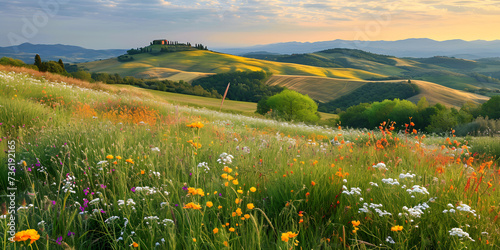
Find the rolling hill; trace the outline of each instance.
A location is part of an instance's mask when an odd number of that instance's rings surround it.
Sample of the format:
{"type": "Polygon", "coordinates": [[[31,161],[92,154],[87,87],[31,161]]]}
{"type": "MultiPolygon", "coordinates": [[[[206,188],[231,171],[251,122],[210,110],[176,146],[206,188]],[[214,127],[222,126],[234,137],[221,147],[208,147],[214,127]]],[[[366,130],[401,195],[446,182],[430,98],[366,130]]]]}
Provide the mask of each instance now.
{"type": "Polygon", "coordinates": [[[500,92],[500,80],[495,78],[495,76],[500,76],[500,61],[493,59],[469,60],[449,57],[439,56],[428,58],[399,58],[391,56],[380,55],[360,50],[352,49],[329,49],[327,50],[304,54],[281,55],[265,53],[252,53],[243,55],[248,57],[280,62],[288,62],[318,66],[320,67],[333,66],[358,69],[388,76],[391,76],[387,79],[412,79],[433,82],[453,89],[474,91],[479,90],[490,95],[500,92]]]}
{"type": "Polygon", "coordinates": [[[220,73],[236,71],[263,71],[270,72],[274,74],[291,75],[298,75],[330,77],[349,79],[378,79],[387,77],[387,75],[369,72],[361,69],[321,67],[293,63],[277,62],[248,58],[226,54],[203,50],[195,50],[170,53],[164,53],[156,54],[144,53],[133,55],[133,61],[121,62],[116,58],[113,58],[104,60],[78,64],[81,67],[92,72],[96,72],[117,73],[123,76],[131,76],[142,78],[179,79],[179,74],[184,74],[185,81],[189,81],[207,74],[220,73]]]}
{"type": "MultiPolygon", "coordinates": [[[[400,80],[382,81],[374,81],[352,80],[303,76],[278,75],[274,75],[268,80],[267,84],[287,87],[289,89],[308,95],[312,98],[321,102],[326,102],[334,100],[350,93],[369,82],[377,82],[381,83],[392,82],[400,82],[400,80]]],[[[410,101],[417,103],[421,97],[426,97],[430,104],[440,103],[448,107],[460,107],[466,102],[470,101],[474,103],[482,103],[490,99],[488,97],[459,90],[452,89],[441,85],[430,82],[418,80],[411,81],[418,86],[420,93],[409,98],[410,101]]]]}
{"type": "MultiPolygon", "coordinates": [[[[146,47],[148,52],[129,55],[126,61],[116,58],[78,64],[79,67],[92,72],[118,73],[122,76],[133,76],[139,78],[147,78],[191,81],[213,74],[240,71],[263,71],[274,74],[265,84],[285,87],[308,95],[321,103],[338,102],[342,98],[354,98],[363,92],[362,102],[378,101],[381,97],[407,99],[416,103],[424,95],[431,104],[440,103],[449,107],[459,107],[466,102],[482,103],[490,98],[461,90],[484,88],[491,92],[500,90],[500,81],[473,71],[475,69],[492,71],[500,67],[496,60],[484,61],[467,60],[447,57],[419,58],[400,58],[372,53],[354,49],[330,49],[307,54],[280,55],[265,53],[253,53],[244,57],[203,50],[192,49],[166,53],[153,46],[146,47]],[[369,96],[375,88],[385,92],[394,90],[394,95],[385,95],[369,96]],[[396,89],[403,86],[407,79],[412,79],[410,90],[396,89]],[[411,88],[419,89],[412,92],[411,88]]],[[[343,100],[344,106],[352,102],[343,100]]],[[[331,106],[324,111],[332,112],[331,106]]]]}
{"type": "Polygon", "coordinates": [[[411,38],[407,39],[394,41],[371,41],[345,40],[337,39],[337,40],[313,42],[289,42],[259,45],[249,47],[237,48],[219,48],[216,50],[226,53],[239,55],[259,51],[265,51],[271,53],[289,54],[294,53],[312,53],[318,51],[334,48],[339,48],[360,49],[374,53],[382,54],[386,54],[399,57],[424,57],[441,56],[458,57],[468,59],[475,59],[500,56],[500,40],[486,41],[482,40],[466,41],[457,39],[453,40],[440,41],[424,38],[411,38]]]}

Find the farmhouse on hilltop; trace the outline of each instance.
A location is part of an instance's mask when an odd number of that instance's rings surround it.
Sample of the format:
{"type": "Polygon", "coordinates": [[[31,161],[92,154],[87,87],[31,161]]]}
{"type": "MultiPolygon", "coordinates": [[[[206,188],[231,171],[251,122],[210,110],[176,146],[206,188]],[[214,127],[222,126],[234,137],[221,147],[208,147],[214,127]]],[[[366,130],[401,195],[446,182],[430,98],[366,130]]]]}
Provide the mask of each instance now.
{"type": "Polygon", "coordinates": [[[152,44],[155,45],[168,45],[168,40],[164,39],[160,40],[153,40],[152,44]]]}

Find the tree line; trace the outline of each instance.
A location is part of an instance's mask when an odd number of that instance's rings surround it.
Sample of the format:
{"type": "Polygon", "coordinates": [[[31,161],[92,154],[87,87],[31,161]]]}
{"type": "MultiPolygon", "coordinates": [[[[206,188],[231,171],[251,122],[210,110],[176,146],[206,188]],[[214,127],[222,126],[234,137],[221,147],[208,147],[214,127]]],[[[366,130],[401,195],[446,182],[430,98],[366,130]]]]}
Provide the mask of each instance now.
{"type": "Polygon", "coordinates": [[[408,80],[409,81],[393,82],[369,82],[358,88],[352,92],[329,102],[319,104],[318,110],[321,112],[332,113],[338,113],[342,110],[345,110],[350,107],[362,103],[369,103],[377,101],[382,101],[386,99],[406,99],[412,96],[417,95],[420,91],[417,85],[408,80]]]}
{"type": "Polygon", "coordinates": [[[456,129],[458,135],[462,135],[483,133],[486,131],[491,131],[491,133],[499,133],[500,127],[500,122],[492,122],[488,123],[489,120],[496,120],[500,119],[500,96],[495,96],[486,102],[480,105],[469,102],[465,103],[460,109],[453,108],[448,108],[441,104],[429,105],[425,97],[422,97],[416,105],[410,101],[397,99],[383,101],[370,103],[362,103],[348,108],[339,114],[339,119],[342,125],[356,128],[374,128],[384,121],[394,121],[400,128],[404,129],[404,124],[408,122],[409,117],[412,117],[416,129],[428,132],[441,133],[456,129]],[[493,127],[480,127],[479,121],[487,120],[486,124],[493,124],[493,127]]]}
{"type": "Polygon", "coordinates": [[[197,79],[192,82],[192,86],[200,86],[204,89],[209,90],[214,90],[223,95],[229,82],[231,84],[226,97],[231,100],[254,102],[257,102],[264,97],[274,95],[282,91],[285,88],[277,86],[270,86],[265,83],[272,74],[262,71],[234,71],[236,72],[221,73],[202,78],[197,79]]]}

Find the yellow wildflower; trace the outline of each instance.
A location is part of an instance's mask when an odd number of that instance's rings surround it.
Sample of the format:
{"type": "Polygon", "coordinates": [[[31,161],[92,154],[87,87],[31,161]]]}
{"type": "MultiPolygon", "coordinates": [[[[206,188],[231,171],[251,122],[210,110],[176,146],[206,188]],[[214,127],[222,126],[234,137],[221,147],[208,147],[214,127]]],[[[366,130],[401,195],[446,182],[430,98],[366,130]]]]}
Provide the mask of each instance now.
{"type": "Polygon", "coordinates": [[[28,229],[28,230],[17,232],[13,238],[13,241],[19,242],[22,241],[30,240],[30,244],[32,244],[32,243],[40,238],[40,236],[36,230],[32,229],[28,229]]]}

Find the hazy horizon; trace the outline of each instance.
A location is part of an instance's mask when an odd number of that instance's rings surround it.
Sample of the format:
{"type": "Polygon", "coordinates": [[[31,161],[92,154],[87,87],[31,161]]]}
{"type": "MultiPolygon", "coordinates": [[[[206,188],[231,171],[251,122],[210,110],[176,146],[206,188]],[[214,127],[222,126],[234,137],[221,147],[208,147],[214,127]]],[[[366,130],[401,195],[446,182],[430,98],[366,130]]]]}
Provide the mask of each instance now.
{"type": "MultiPolygon", "coordinates": [[[[86,49],[104,50],[113,49],[118,49],[127,50],[136,47],[124,47],[102,48],[93,48],[85,47],[81,45],[77,44],[50,43],[33,43],[28,41],[28,43],[35,45],[62,45],[75,46],[82,47],[86,49]]],[[[276,44],[274,43],[267,43],[265,44],[255,44],[244,46],[246,45],[240,46],[230,46],[232,45],[224,46],[215,46],[209,48],[222,48],[226,49],[237,48],[251,47],[258,46],[263,46],[271,44],[276,44]]],[[[490,40],[484,40],[480,39],[472,40],[457,39],[439,40],[431,39],[439,42],[451,41],[456,40],[462,40],[467,42],[471,42],[480,41],[489,42],[500,41],[500,39],[490,40]]],[[[325,42],[337,40],[336,38],[332,40],[318,41],[304,42],[294,41],[290,41],[276,42],[279,43],[300,43],[307,44],[305,43],[325,42]]],[[[395,41],[399,41],[413,39],[430,39],[430,38],[421,37],[419,38],[410,38],[394,40],[373,40],[369,42],[383,41],[388,42],[395,41]]],[[[149,44],[153,40],[144,41],[144,44],[139,46],[145,46],[149,44]]],[[[12,45],[0,46],[0,47],[17,46],[22,44],[15,44],[17,45],[12,45]]],[[[181,42],[187,42],[196,43],[195,41],[178,41],[181,42]]],[[[339,40],[343,40],[345,39],[337,39],[339,40]]]]}
{"type": "Polygon", "coordinates": [[[138,3],[132,0],[94,0],[88,1],[58,0],[25,0],[0,3],[0,22],[7,25],[0,26],[0,46],[4,47],[29,42],[35,44],[70,44],[92,49],[131,48],[143,46],[151,40],[160,38],[204,44],[212,48],[231,47],[242,47],[292,41],[303,42],[328,41],[337,39],[370,41],[387,40],[391,41],[422,37],[440,41],[457,39],[468,40],[500,40],[500,34],[492,32],[500,20],[500,0],[477,1],[431,0],[405,1],[337,0],[333,1],[291,0],[197,0],[189,2],[177,0],[148,0],[138,3]]]}

